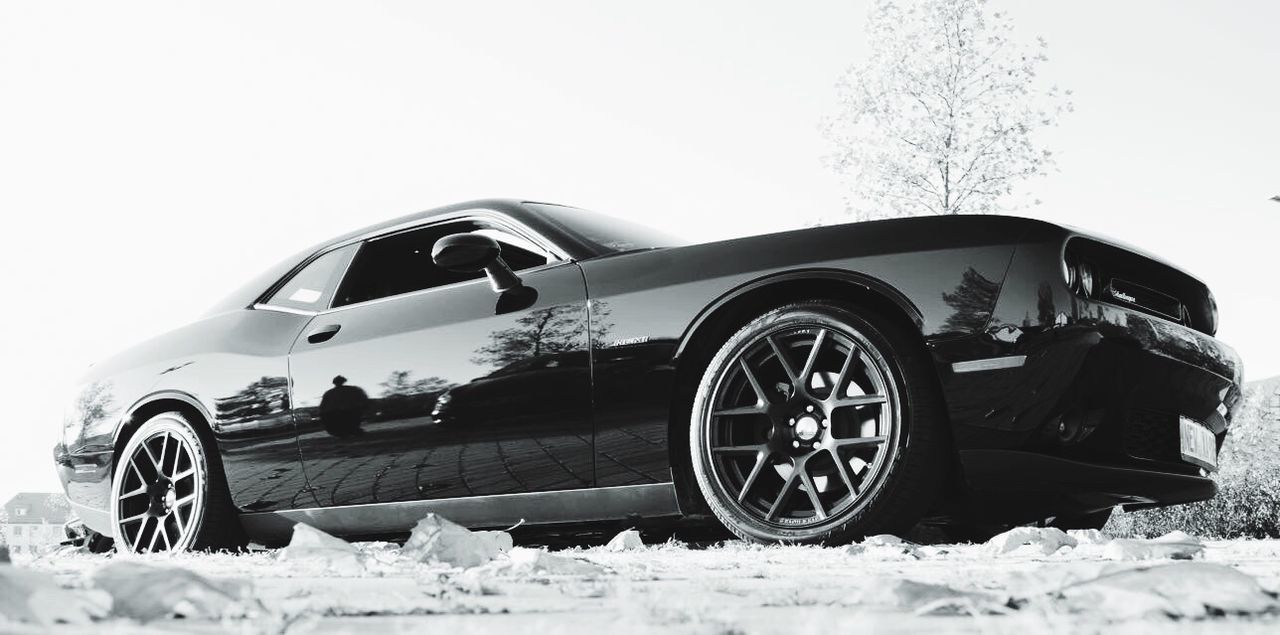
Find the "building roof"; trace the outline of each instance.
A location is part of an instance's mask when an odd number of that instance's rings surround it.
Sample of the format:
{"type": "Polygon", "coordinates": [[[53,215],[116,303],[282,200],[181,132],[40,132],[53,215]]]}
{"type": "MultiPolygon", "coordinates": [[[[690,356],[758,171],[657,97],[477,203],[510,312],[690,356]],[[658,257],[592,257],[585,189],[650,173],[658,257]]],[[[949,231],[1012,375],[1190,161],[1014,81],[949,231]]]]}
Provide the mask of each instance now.
{"type": "Polygon", "coordinates": [[[70,515],[69,507],[61,494],[23,492],[16,495],[4,505],[6,519],[7,524],[62,524],[66,522],[70,515]]]}

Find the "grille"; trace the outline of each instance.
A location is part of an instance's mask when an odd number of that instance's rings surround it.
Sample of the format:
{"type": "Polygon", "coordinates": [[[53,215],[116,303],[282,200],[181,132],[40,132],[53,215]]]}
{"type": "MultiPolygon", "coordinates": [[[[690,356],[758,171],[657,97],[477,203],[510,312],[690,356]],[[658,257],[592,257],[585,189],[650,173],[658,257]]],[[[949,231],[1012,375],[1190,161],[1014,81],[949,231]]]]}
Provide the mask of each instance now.
{"type": "Polygon", "coordinates": [[[1189,315],[1180,301],[1171,296],[1138,284],[1118,278],[1112,278],[1102,294],[1109,300],[1132,306],[1172,321],[1188,325],[1189,315]]]}
{"type": "Polygon", "coordinates": [[[1216,316],[1213,302],[1207,288],[1200,282],[1182,271],[1131,251],[1082,237],[1073,237],[1068,244],[1068,259],[1073,262],[1081,262],[1092,266],[1097,284],[1091,297],[1124,306],[1188,326],[1206,334],[1213,335],[1216,329],[1216,316]]]}
{"type": "Polygon", "coordinates": [[[1135,458],[1171,462],[1181,462],[1181,452],[1178,417],[1167,413],[1150,410],[1136,409],[1130,411],[1124,430],[1124,447],[1127,454],[1135,458]]]}

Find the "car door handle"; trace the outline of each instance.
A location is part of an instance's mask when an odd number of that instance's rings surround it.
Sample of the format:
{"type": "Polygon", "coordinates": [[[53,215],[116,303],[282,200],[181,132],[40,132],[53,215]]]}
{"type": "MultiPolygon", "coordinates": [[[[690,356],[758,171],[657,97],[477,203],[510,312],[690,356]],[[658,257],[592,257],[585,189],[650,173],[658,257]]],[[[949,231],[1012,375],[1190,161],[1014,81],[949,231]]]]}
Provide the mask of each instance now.
{"type": "Polygon", "coordinates": [[[340,325],[334,324],[329,324],[311,331],[307,336],[308,343],[316,344],[324,342],[332,338],[340,329],[340,325]]]}

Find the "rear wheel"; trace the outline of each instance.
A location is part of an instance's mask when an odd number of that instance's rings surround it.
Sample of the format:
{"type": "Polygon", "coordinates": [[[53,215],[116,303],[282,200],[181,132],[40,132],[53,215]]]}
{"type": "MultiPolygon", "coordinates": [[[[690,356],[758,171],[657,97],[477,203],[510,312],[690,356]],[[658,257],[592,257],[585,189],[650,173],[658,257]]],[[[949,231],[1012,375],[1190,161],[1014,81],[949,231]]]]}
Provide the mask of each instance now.
{"type": "Polygon", "coordinates": [[[875,533],[903,533],[912,527],[935,499],[945,467],[945,436],[939,431],[941,411],[930,364],[905,330],[877,315],[832,303],[814,301],[786,306],[761,315],[730,338],[711,361],[696,395],[691,418],[690,447],[696,480],[711,510],[729,530],[746,539],[765,542],[832,543],[875,533]]]}
{"type": "Polygon", "coordinates": [[[112,521],[116,548],[121,551],[140,553],[231,547],[242,544],[241,530],[230,500],[217,456],[210,454],[203,439],[180,412],[168,412],[156,416],[143,423],[125,445],[118,459],[112,486],[112,521]]]}

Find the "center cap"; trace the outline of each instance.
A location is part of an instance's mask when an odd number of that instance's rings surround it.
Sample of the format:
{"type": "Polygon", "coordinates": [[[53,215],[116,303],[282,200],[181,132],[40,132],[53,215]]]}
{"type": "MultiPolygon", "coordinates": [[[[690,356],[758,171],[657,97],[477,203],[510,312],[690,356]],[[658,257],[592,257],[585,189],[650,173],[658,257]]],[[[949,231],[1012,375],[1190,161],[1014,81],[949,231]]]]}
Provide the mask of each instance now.
{"type": "Polygon", "coordinates": [[[820,431],[820,425],[818,420],[812,415],[804,415],[796,419],[794,431],[797,438],[803,441],[811,441],[817,437],[820,431]]]}

